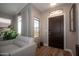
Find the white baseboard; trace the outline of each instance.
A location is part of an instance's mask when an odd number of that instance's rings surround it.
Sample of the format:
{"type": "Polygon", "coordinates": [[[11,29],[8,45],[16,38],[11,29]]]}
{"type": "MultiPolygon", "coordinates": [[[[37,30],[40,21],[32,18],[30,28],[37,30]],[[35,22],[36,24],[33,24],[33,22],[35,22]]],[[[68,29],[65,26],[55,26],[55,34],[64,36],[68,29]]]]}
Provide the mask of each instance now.
{"type": "Polygon", "coordinates": [[[48,46],[49,45],[44,43],[44,46],[48,46]]]}

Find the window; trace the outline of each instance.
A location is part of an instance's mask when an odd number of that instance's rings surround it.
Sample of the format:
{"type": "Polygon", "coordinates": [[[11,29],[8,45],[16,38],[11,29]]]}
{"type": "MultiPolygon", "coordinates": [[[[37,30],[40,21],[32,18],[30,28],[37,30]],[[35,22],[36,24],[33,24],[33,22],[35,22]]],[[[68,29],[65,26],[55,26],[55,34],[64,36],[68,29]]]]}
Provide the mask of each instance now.
{"type": "Polygon", "coordinates": [[[34,18],[34,38],[39,37],[39,32],[40,26],[40,22],[38,18],[34,18]]]}
{"type": "Polygon", "coordinates": [[[0,18],[0,28],[4,27],[8,27],[11,23],[11,19],[4,18],[0,18]]]}
{"type": "Polygon", "coordinates": [[[20,16],[18,16],[18,32],[21,36],[21,26],[22,22],[21,24],[22,20],[22,17],[20,16]]]}

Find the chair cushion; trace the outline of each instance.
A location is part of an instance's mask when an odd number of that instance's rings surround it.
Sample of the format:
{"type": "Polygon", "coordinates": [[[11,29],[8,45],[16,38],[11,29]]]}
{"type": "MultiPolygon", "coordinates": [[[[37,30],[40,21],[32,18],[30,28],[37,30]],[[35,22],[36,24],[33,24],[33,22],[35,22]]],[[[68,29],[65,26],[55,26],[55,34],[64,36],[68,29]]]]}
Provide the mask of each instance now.
{"type": "Polygon", "coordinates": [[[13,40],[4,40],[0,41],[0,46],[3,46],[12,44],[15,39],[11,39],[13,40]]]}
{"type": "Polygon", "coordinates": [[[19,46],[22,47],[28,44],[29,43],[29,39],[28,41],[26,37],[21,37],[23,36],[19,37],[14,41],[14,44],[19,46]]]}

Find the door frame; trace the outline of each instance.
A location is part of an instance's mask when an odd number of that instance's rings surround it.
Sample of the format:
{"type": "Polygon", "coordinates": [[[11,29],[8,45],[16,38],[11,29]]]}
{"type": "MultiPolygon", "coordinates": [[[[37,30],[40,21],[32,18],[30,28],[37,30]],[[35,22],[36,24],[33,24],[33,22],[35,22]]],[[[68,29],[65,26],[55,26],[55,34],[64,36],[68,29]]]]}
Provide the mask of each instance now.
{"type": "MultiPolygon", "coordinates": [[[[48,45],[46,46],[49,46],[49,18],[52,18],[50,17],[48,17],[47,20],[47,29],[48,27],[47,32],[47,36],[48,42],[47,40],[48,45]]],[[[64,49],[66,49],[66,41],[65,30],[65,21],[63,22],[64,24],[63,23],[64,27],[64,49]]],[[[62,14],[64,19],[62,20],[65,20],[65,16],[66,15],[62,14]]],[[[52,17],[56,17],[57,16],[52,16],[52,17]]],[[[60,16],[62,15],[57,15],[60,16]]]]}

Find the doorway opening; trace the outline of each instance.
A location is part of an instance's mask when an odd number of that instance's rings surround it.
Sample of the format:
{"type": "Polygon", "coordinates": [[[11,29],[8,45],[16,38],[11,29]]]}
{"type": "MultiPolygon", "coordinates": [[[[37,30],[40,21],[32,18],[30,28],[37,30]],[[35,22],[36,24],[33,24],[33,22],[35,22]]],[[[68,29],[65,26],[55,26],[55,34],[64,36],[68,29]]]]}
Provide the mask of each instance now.
{"type": "Polygon", "coordinates": [[[60,15],[60,16],[51,17],[48,19],[49,25],[48,34],[49,32],[48,36],[49,36],[48,40],[49,42],[49,46],[61,49],[64,49],[64,15],[60,15]]]}

